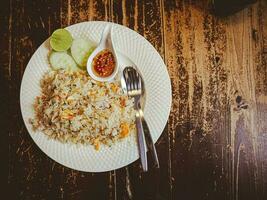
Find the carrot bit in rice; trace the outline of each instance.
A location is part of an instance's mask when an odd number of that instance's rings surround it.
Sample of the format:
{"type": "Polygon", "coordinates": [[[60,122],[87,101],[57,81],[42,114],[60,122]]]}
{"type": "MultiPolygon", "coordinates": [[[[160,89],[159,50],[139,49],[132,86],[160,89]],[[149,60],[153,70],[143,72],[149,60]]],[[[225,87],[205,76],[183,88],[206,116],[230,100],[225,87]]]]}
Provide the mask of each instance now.
{"type": "Polygon", "coordinates": [[[125,97],[121,97],[120,100],[120,105],[121,107],[125,107],[126,105],[126,98],[125,97]]]}
{"type": "Polygon", "coordinates": [[[98,151],[99,151],[100,147],[100,143],[99,138],[96,138],[93,143],[94,145],[95,150],[98,151]]]}
{"type": "Polygon", "coordinates": [[[124,122],[125,123],[122,123],[120,127],[121,127],[120,137],[122,138],[126,138],[124,137],[128,136],[129,132],[129,125],[128,124],[124,122]]]}

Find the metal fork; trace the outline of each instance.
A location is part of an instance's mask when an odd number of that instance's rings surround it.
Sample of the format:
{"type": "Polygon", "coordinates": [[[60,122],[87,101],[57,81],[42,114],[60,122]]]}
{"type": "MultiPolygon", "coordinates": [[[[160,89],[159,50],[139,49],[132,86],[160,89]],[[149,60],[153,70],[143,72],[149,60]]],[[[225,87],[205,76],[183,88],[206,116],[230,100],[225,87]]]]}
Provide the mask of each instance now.
{"type": "Polygon", "coordinates": [[[136,111],[136,119],[135,121],[137,130],[139,151],[143,170],[143,171],[147,171],[148,169],[147,159],[146,148],[145,137],[142,122],[142,112],[140,104],[140,101],[142,93],[142,80],[139,74],[134,68],[130,67],[126,67],[123,71],[123,74],[125,81],[127,92],[128,95],[134,98],[134,108],[136,111]]]}

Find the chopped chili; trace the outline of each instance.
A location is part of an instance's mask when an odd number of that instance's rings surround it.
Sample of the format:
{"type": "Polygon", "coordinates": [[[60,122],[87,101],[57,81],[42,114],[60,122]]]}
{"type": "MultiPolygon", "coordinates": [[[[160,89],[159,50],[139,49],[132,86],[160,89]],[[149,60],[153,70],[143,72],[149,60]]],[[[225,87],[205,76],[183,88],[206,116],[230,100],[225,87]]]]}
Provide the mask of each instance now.
{"type": "Polygon", "coordinates": [[[104,49],[95,56],[93,60],[93,70],[96,75],[102,77],[107,77],[111,75],[114,71],[115,67],[115,60],[113,55],[111,51],[107,49],[104,49]]]}

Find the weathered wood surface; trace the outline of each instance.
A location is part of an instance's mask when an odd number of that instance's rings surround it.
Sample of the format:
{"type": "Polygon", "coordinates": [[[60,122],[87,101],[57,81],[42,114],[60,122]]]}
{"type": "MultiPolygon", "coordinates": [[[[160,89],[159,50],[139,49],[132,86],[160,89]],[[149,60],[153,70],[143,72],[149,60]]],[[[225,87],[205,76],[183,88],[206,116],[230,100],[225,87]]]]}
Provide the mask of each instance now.
{"type": "Polygon", "coordinates": [[[266,1],[260,1],[232,16],[223,19],[212,16],[209,1],[178,1],[156,0],[152,1],[130,0],[117,1],[113,0],[44,0],[40,1],[20,0],[10,0],[0,2],[1,38],[1,91],[8,95],[8,101],[1,94],[1,110],[8,110],[3,130],[8,140],[8,184],[10,189],[10,199],[151,199],[267,199],[267,5],[266,1]],[[25,68],[31,56],[41,43],[57,28],[84,21],[99,20],[112,21],[129,27],[140,33],[152,43],[164,59],[171,78],[173,93],[173,105],[168,123],[156,146],[158,150],[161,167],[159,171],[153,170],[146,174],[142,173],[139,161],[121,169],[105,173],[83,173],[61,166],[46,156],[34,143],[27,132],[22,120],[19,105],[19,92],[21,79],[25,68]]]}

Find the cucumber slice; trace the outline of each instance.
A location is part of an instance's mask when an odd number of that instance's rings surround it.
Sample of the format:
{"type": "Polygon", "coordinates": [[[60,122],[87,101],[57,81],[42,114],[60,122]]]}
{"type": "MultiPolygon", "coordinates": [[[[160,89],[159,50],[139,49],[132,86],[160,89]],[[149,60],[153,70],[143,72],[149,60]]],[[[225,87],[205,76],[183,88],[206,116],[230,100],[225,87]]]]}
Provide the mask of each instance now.
{"type": "MultiPolygon", "coordinates": [[[[79,66],[75,63],[75,65],[71,65],[69,69],[70,71],[81,71],[81,68],[79,68],[79,66]]],[[[74,61],[75,62],[75,61],[74,61]]]]}
{"type": "Polygon", "coordinates": [[[65,51],[69,49],[72,44],[72,42],[73,40],[71,35],[70,32],[65,29],[56,29],[52,34],[50,38],[50,44],[53,50],[58,51],[65,51]]]}
{"type": "Polygon", "coordinates": [[[91,42],[87,40],[82,38],[78,38],[73,41],[71,48],[71,54],[74,59],[79,66],[83,69],[87,68],[86,67],[87,62],[88,58],[95,48],[95,45],[91,42]]]}
{"type": "Polygon", "coordinates": [[[63,69],[67,69],[73,71],[77,71],[79,69],[77,65],[71,56],[66,52],[52,52],[49,57],[49,59],[51,66],[54,70],[63,69]]]}

